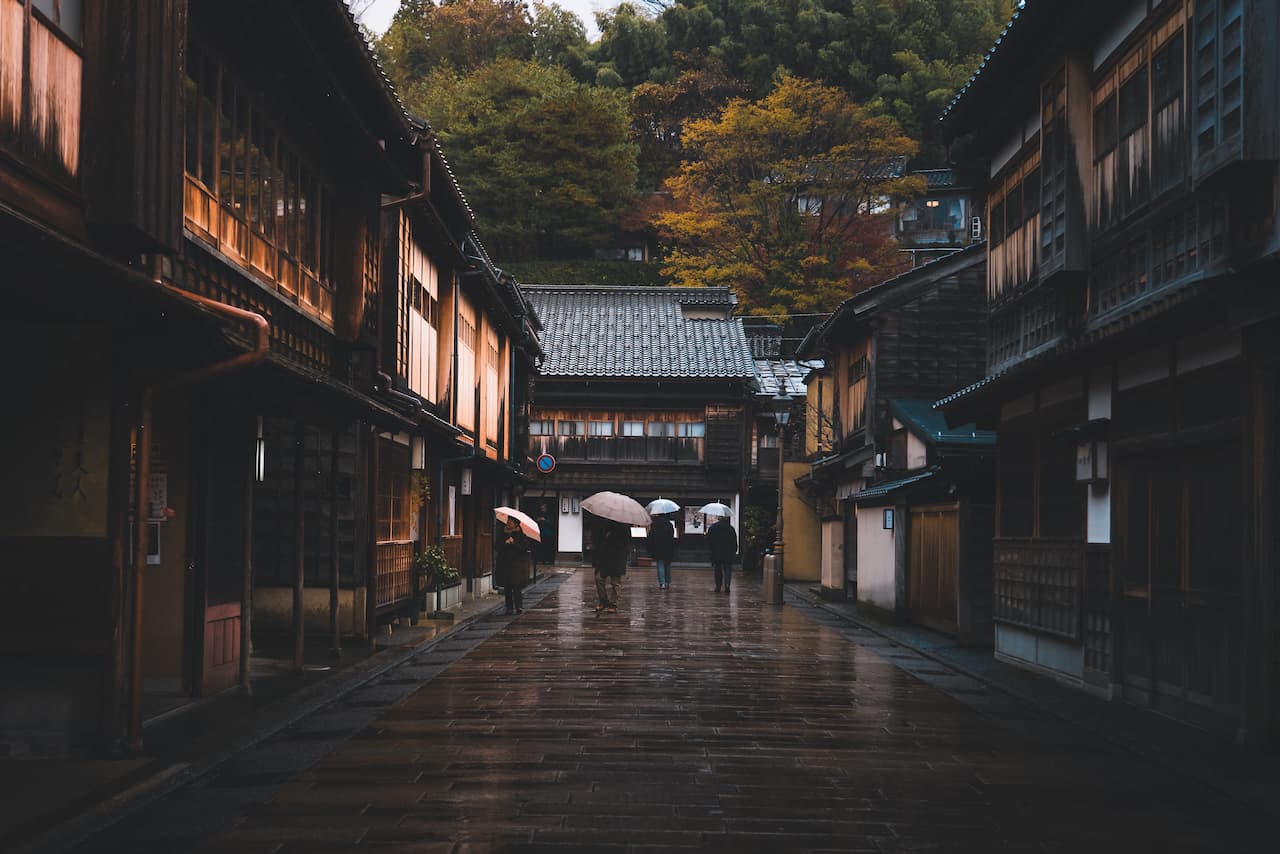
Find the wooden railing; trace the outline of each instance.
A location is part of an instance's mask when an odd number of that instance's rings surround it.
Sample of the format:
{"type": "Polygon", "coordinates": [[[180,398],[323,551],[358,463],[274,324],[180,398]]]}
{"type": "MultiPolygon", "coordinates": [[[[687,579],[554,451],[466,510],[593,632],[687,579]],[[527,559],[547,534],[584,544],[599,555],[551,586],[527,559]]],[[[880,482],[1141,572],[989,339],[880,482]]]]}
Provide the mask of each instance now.
{"type": "Polygon", "coordinates": [[[1080,639],[1084,544],[1079,538],[999,538],[994,541],[993,568],[994,596],[994,620],[1076,640],[1080,639]]]}
{"type": "Polygon", "coordinates": [[[379,608],[397,604],[408,600],[413,594],[412,564],[413,556],[413,542],[386,542],[376,544],[375,605],[379,608]]]}
{"type": "Polygon", "coordinates": [[[309,314],[329,324],[333,323],[333,295],[313,273],[252,228],[242,219],[224,206],[197,180],[189,174],[185,177],[184,210],[186,225],[225,255],[274,284],[275,290],[288,300],[307,310],[309,314]]]}

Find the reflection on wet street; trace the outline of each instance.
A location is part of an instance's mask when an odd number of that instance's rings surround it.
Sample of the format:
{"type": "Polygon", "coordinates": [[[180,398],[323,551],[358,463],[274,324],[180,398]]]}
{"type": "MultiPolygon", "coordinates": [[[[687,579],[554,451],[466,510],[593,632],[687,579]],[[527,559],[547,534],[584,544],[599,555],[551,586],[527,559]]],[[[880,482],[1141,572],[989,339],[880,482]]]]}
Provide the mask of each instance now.
{"type": "MultiPolygon", "coordinates": [[[[855,644],[796,609],[764,606],[752,584],[736,583],[732,595],[712,593],[710,572],[676,571],[671,589],[659,590],[650,572],[629,573],[619,614],[597,616],[589,571],[573,572],[519,618],[488,617],[483,635],[443,643],[363,696],[374,704],[379,689],[408,695],[349,737],[327,742],[323,726],[294,733],[294,746],[326,745],[302,772],[270,778],[269,757],[244,776],[205,789],[207,798],[243,796],[226,827],[202,829],[201,843],[174,847],[175,837],[133,827],[130,849],[257,852],[558,850],[889,851],[1270,851],[1263,821],[1233,802],[1040,713],[932,666],[912,674],[894,661],[898,649],[855,644]]],[[[359,697],[328,713],[335,722],[358,712],[359,697]]]]}

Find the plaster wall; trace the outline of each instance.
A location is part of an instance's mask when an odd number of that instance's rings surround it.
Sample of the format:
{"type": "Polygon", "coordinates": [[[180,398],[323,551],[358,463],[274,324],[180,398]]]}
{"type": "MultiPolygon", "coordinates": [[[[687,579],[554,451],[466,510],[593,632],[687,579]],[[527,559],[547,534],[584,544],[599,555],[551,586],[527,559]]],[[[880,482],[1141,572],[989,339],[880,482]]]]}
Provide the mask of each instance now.
{"type": "Polygon", "coordinates": [[[576,514],[571,511],[576,502],[580,502],[582,496],[569,495],[561,492],[560,498],[558,540],[558,552],[581,552],[583,548],[583,518],[581,508],[576,514]]]}
{"type": "Polygon", "coordinates": [[[843,565],[843,527],[841,519],[822,521],[820,533],[821,545],[821,580],[822,586],[831,590],[844,592],[843,565]]]}
{"type": "Polygon", "coordinates": [[[821,577],[821,538],[820,523],[815,512],[803,499],[793,481],[807,472],[809,467],[805,462],[785,462],[783,473],[783,495],[784,573],[787,580],[819,581],[821,577]]]}
{"type": "Polygon", "coordinates": [[[883,529],[883,507],[871,507],[858,506],[857,511],[857,596],[860,600],[887,611],[893,611],[896,605],[895,594],[896,559],[895,554],[895,531],[883,529]]]}

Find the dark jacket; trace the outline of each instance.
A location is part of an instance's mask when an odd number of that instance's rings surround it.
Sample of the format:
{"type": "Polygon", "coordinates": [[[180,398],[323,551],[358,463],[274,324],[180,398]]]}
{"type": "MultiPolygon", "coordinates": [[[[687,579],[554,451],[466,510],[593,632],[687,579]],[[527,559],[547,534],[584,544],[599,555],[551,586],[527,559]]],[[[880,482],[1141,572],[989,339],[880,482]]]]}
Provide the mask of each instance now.
{"type": "Polygon", "coordinates": [[[675,528],[673,523],[670,519],[662,518],[656,518],[650,528],[647,539],[648,551],[653,558],[669,561],[673,558],[675,549],[675,528]]]}
{"type": "Polygon", "coordinates": [[[502,587],[528,584],[532,576],[531,559],[530,554],[535,543],[520,530],[508,533],[504,528],[500,528],[495,535],[498,539],[498,546],[494,572],[494,584],[502,587]]]}
{"type": "Polygon", "coordinates": [[[710,553],[710,559],[712,563],[731,563],[736,562],[738,555],[738,540],[736,531],[727,519],[723,518],[707,530],[707,543],[710,553]]]}
{"type": "Polygon", "coordinates": [[[602,576],[625,576],[631,545],[630,527],[626,525],[608,520],[601,520],[595,527],[591,560],[592,565],[602,576]]]}

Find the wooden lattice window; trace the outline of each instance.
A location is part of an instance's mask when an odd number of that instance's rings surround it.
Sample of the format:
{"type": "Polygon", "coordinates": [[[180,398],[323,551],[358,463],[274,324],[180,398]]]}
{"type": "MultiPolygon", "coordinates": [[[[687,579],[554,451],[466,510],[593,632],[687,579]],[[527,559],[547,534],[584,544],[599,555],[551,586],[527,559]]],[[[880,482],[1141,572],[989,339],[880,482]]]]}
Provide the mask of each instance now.
{"type": "Polygon", "coordinates": [[[249,94],[251,87],[241,87],[210,54],[193,44],[187,52],[185,160],[187,179],[184,208],[187,225],[216,247],[275,283],[285,297],[332,321],[336,247],[333,237],[336,204],[332,190],[282,136],[249,94]]]}
{"type": "Polygon", "coordinates": [[[83,0],[0,0],[0,147],[16,148],[25,160],[64,184],[74,184],[79,174],[83,57],[83,0]]]}
{"type": "Polygon", "coordinates": [[[1194,11],[1195,29],[1194,67],[1196,84],[1195,101],[1195,139],[1198,157],[1205,156],[1240,133],[1243,124],[1244,20],[1244,0],[1197,0],[1194,11]]]}
{"type": "Polygon", "coordinates": [[[1043,263],[1066,252],[1069,180],[1071,167],[1068,149],[1068,132],[1066,116],[1066,76],[1063,70],[1054,74],[1042,89],[1041,114],[1042,163],[1041,180],[1040,256],[1043,263]]]}

